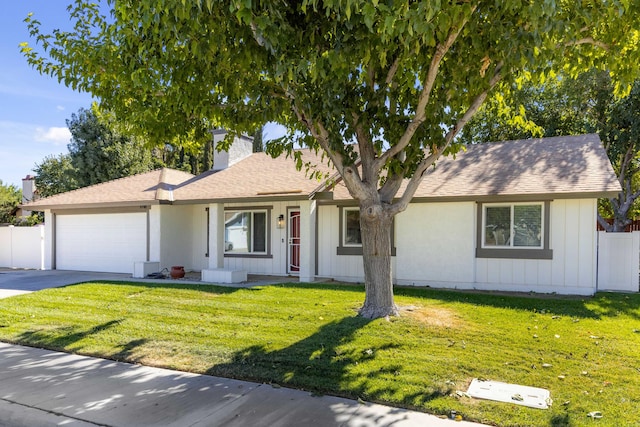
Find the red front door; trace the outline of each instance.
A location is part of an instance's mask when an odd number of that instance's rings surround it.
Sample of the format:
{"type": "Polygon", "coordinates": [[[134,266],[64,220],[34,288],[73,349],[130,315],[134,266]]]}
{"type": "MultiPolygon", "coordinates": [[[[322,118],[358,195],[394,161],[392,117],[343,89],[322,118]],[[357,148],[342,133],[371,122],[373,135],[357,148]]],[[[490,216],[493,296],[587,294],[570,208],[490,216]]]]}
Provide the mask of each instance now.
{"type": "Polygon", "coordinates": [[[288,212],[288,273],[299,273],[300,269],[300,210],[293,210],[288,212]]]}

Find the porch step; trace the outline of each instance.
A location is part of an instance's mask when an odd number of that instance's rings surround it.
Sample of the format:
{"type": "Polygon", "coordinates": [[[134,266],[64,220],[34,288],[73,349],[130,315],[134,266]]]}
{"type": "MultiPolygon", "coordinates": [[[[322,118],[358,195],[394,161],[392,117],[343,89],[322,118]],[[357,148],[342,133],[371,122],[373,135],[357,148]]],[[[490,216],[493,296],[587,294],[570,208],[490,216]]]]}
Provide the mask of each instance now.
{"type": "Polygon", "coordinates": [[[247,272],[238,270],[214,269],[207,269],[202,271],[202,282],[217,283],[239,283],[247,281],[247,272]]]}

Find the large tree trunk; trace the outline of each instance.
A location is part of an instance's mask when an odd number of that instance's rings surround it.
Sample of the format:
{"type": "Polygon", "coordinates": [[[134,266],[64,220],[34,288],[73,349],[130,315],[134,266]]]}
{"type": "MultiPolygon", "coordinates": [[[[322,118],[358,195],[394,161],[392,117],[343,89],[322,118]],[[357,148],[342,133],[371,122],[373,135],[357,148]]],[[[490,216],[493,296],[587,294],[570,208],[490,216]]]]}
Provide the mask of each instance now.
{"type": "Polygon", "coordinates": [[[393,288],[391,276],[391,236],[392,216],[384,211],[381,205],[375,205],[360,203],[360,223],[363,253],[366,295],[364,304],[359,313],[364,318],[378,318],[399,314],[393,298],[393,288]]]}
{"type": "Polygon", "coordinates": [[[627,226],[633,222],[628,217],[631,209],[636,199],[640,196],[640,192],[634,193],[631,192],[631,182],[626,180],[622,182],[623,187],[623,191],[619,193],[617,198],[609,199],[613,213],[613,220],[611,225],[598,214],[598,222],[606,232],[624,232],[627,226]]]}

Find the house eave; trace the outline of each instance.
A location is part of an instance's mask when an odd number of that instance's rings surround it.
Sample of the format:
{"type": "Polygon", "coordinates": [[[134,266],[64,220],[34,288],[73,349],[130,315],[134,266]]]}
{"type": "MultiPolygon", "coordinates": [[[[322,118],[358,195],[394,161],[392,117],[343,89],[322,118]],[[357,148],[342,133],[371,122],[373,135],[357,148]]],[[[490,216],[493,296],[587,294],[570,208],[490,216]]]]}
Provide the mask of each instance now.
{"type": "Polygon", "coordinates": [[[211,198],[201,199],[179,200],[173,202],[174,205],[184,205],[207,204],[219,204],[242,203],[258,203],[273,202],[296,201],[309,200],[309,194],[297,194],[295,195],[260,196],[248,197],[226,198],[211,198]]]}
{"type": "Polygon", "coordinates": [[[58,211],[79,210],[113,209],[126,208],[145,208],[151,205],[157,205],[161,202],[157,200],[142,200],[140,201],[94,203],[63,204],[39,205],[34,206],[28,205],[24,205],[24,208],[34,211],[42,212],[46,210],[58,211]]]}
{"type": "Polygon", "coordinates": [[[420,203],[453,202],[481,202],[486,203],[500,201],[511,201],[516,202],[537,201],[563,199],[581,199],[608,198],[616,196],[619,193],[610,191],[598,191],[594,192],[581,192],[559,193],[541,193],[519,194],[496,194],[474,195],[450,196],[416,197],[411,202],[420,203]]]}
{"type": "MultiPolygon", "coordinates": [[[[414,197],[410,203],[439,203],[462,202],[475,202],[486,203],[504,201],[516,202],[539,201],[562,199],[581,199],[608,198],[617,197],[618,191],[597,191],[595,192],[550,193],[520,194],[468,195],[452,196],[414,197]]],[[[357,202],[352,199],[344,199],[322,200],[320,203],[327,205],[353,205],[357,202]]]]}

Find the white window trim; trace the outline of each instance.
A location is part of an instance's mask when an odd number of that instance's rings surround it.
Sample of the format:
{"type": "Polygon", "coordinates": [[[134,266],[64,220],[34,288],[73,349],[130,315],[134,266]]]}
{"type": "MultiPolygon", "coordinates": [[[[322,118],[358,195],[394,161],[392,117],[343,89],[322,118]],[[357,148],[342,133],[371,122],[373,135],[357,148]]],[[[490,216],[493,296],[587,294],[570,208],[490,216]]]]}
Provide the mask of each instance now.
{"type": "Polygon", "coordinates": [[[342,217],[342,247],[352,247],[361,248],[363,243],[346,243],[347,229],[347,213],[355,211],[359,213],[359,207],[344,207],[342,210],[343,219],[342,217]]]}
{"type": "Polygon", "coordinates": [[[545,221],[545,204],[542,202],[518,202],[516,203],[487,203],[483,204],[482,213],[482,235],[481,240],[483,249],[501,249],[516,250],[539,249],[544,249],[545,221]],[[513,237],[515,236],[515,223],[514,219],[515,211],[515,206],[534,206],[532,205],[540,206],[541,211],[540,238],[540,245],[536,246],[515,246],[513,237]],[[486,245],[486,215],[487,209],[493,207],[510,207],[510,216],[509,245],[486,245]]]}
{"type": "Polygon", "coordinates": [[[534,200],[526,202],[477,202],[476,227],[476,258],[524,259],[537,260],[553,260],[553,254],[550,237],[551,228],[550,224],[551,200],[541,200],[534,200]],[[485,211],[484,206],[491,205],[509,205],[519,204],[528,205],[540,203],[543,205],[542,220],[542,247],[537,247],[533,248],[529,247],[491,246],[483,246],[485,237],[484,232],[485,226],[484,213],[485,211]]]}

